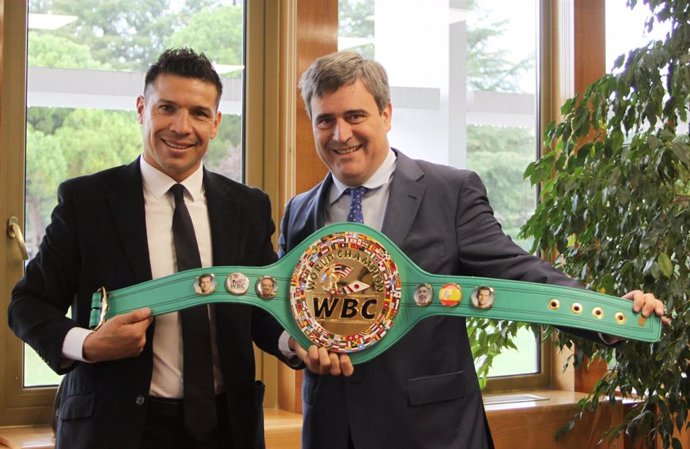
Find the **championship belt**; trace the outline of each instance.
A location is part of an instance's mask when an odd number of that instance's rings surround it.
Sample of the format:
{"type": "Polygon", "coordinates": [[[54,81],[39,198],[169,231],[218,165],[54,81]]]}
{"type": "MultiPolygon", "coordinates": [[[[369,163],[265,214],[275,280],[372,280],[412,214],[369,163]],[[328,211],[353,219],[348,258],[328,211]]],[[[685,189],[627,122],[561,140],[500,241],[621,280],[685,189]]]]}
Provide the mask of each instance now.
{"type": "Polygon", "coordinates": [[[313,344],[337,353],[348,353],[355,364],[370,360],[398,341],[418,322],[429,316],[446,315],[520,321],[591,330],[628,339],[654,342],[660,338],[661,326],[658,316],[645,317],[632,311],[632,301],[586,290],[547,284],[478,277],[429,274],[418,267],[382,233],[362,224],[338,223],[318,230],[274,264],[261,267],[218,266],[188,270],[110,292],[103,287],[93,295],[90,325],[95,328],[113,316],[149,306],[154,316],[202,304],[245,304],[265,309],[305,348],[313,344]]]}

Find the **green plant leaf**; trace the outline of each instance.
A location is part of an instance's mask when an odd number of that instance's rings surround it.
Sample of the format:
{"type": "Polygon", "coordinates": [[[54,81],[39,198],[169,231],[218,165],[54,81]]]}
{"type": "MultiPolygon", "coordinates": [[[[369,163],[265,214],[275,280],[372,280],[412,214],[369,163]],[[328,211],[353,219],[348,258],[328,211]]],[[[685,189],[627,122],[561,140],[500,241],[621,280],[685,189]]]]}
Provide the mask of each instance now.
{"type": "Polygon", "coordinates": [[[670,278],[673,273],[673,265],[669,256],[665,253],[659,253],[657,260],[659,270],[664,277],[670,278]]]}
{"type": "Polygon", "coordinates": [[[687,144],[683,144],[679,142],[674,142],[670,145],[673,151],[677,158],[687,166],[690,166],[690,148],[687,144]]]}

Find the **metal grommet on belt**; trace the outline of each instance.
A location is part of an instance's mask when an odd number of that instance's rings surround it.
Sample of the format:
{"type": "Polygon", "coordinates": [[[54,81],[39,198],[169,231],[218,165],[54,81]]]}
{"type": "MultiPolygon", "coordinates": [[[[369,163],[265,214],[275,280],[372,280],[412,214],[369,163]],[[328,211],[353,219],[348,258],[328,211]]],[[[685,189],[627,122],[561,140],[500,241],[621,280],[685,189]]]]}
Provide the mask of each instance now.
{"type": "Polygon", "coordinates": [[[619,324],[623,324],[626,322],[626,318],[624,313],[620,312],[617,312],[615,315],[616,322],[619,324]]]}

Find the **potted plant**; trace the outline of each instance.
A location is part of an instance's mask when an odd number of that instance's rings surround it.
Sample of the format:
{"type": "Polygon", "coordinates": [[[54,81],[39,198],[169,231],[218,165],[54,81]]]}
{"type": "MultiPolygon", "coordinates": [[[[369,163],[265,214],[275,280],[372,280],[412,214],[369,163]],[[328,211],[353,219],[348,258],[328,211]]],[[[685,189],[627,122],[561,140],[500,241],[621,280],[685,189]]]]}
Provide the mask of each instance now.
{"type": "MultiPolygon", "coordinates": [[[[557,337],[560,346],[575,347],[574,363],[600,358],[608,362],[611,369],[597,384],[594,391],[580,406],[591,411],[603,401],[614,401],[622,397],[635,397],[636,401],[626,414],[623,425],[608,432],[646,438],[650,447],[682,447],[673,430],[687,428],[690,393],[690,155],[688,127],[688,110],[690,105],[690,4],[687,0],[643,0],[652,13],[645,25],[649,29],[663,22],[671,25],[663,40],[653,41],[618,58],[611,73],[604,76],[562,106],[560,123],[549,125],[545,135],[546,154],[538,161],[529,165],[525,173],[532,183],[540,185],[540,203],[534,214],[522,229],[522,237],[534,237],[534,250],[559,255],[557,261],[561,269],[586,283],[589,288],[617,296],[635,288],[653,292],[665,302],[672,323],[664,329],[659,343],[649,344],[631,341],[612,348],[562,334],[557,337]]],[[[628,7],[634,7],[638,0],[628,0],[628,7]]]]}

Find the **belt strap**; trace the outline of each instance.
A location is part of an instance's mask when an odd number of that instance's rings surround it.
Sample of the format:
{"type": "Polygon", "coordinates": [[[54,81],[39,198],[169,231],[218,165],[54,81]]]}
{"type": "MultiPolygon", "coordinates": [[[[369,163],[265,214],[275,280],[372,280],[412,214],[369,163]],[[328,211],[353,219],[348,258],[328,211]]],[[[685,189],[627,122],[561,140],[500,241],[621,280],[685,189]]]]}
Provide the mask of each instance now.
{"type": "Polygon", "coordinates": [[[94,327],[116,315],[147,306],[156,315],[177,311],[200,304],[245,304],[265,309],[304,347],[316,344],[332,351],[349,353],[354,364],[372,359],[399,340],[418,322],[429,316],[444,315],[510,320],[592,330],[629,339],[651,342],[659,341],[661,330],[660,318],[654,316],[647,318],[633,312],[631,301],[586,290],[555,285],[481,277],[438,275],[425,272],[418,267],[383,234],[363,224],[339,223],[318,230],[274,264],[262,267],[216,266],[189,270],[113,291],[102,288],[93,295],[90,326],[94,327]],[[210,274],[213,278],[212,287],[203,291],[200,280],[210,274]]]}

